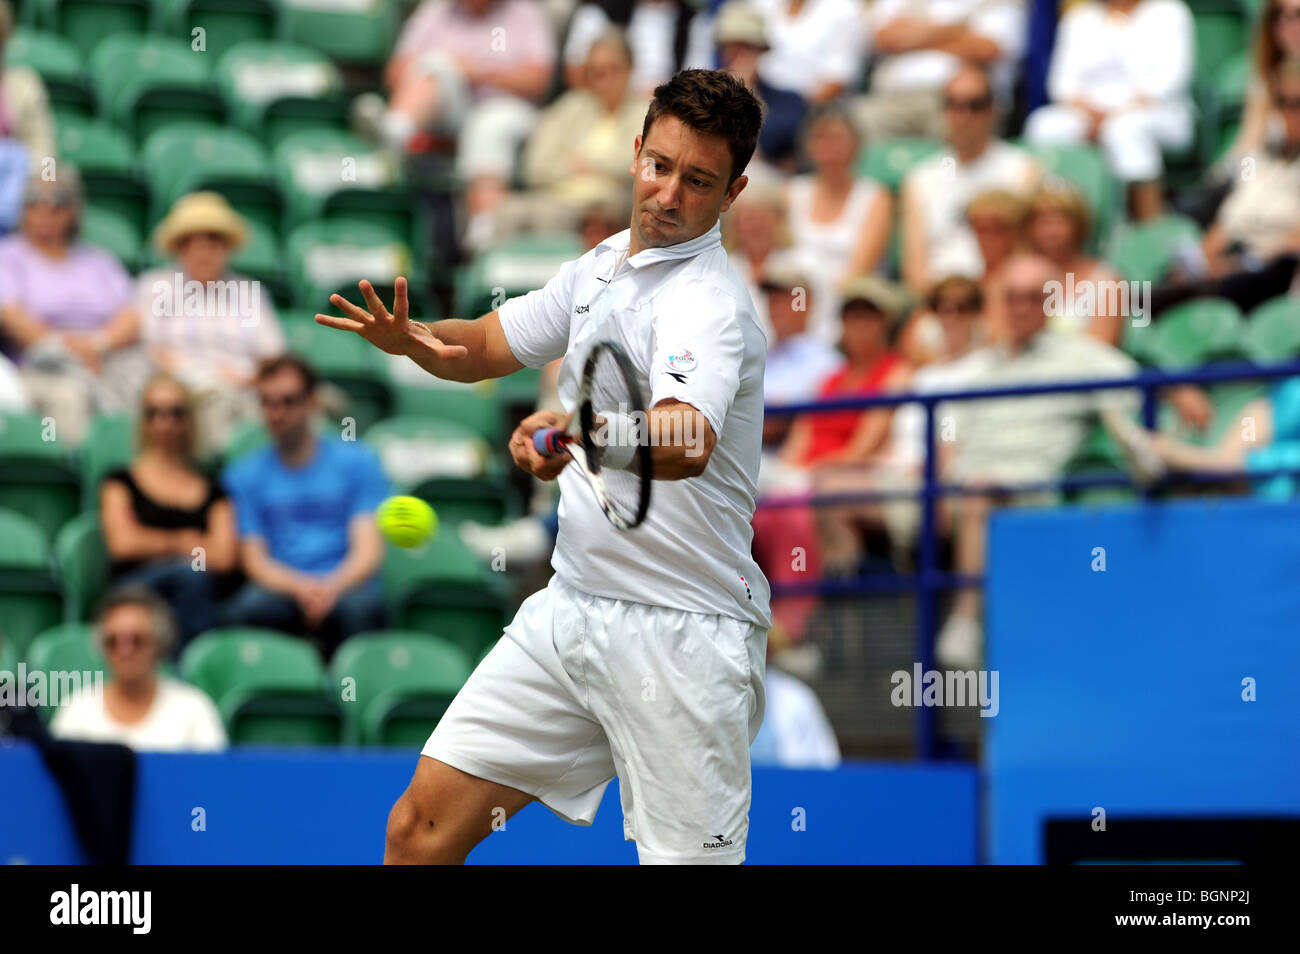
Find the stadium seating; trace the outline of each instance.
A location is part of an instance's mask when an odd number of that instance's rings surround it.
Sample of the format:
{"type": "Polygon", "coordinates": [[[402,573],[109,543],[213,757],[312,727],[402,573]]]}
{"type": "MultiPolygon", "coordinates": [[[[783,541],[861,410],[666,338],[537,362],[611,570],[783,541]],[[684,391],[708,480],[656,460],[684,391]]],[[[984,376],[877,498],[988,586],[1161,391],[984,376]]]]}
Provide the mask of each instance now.
{"type": "Polygon", "coordinates": [[[54,542],[54,563],[63,592],[61,617],[66,623],[88,619],[95,603],[106,589],[109,577],[109,557],[104,545],[97,510],[81,514],[66,524],[59,532],[54,542]]]}
{"type": "Polygon", "coordinates": [[[202,39],[202,49],[209,57],[218,58],[234,46],[243,42],[268,39],[275,33],[277,18],[277,9],[273,0],[156,0],[159,7],[159,17],[161,29],[195,43],[202,39]],[[195,33],[201,28],[202,34],[195,33]]]}
{"type": "Polygon", "coordinates": [[[903,179],[913,166],[944,148],[944,144],[938,140],[920,139],[896,139],[870,144],[859,157],[857,172],[859,176],[870,177],[896,191],[900,188],[903,179]]]}
{"type": "Polygon", "coordinates": [[[146,32],[153,19],[151,0],[39,0],[38,19],[44,29],[59,33],[85,54],[91,54],[103,38],[116,34],[146,32]]]}
{"type": "Polygon", "coordinates": [[[216,703],[232,743],[335,745],[341,739],[342,720],[336,694],[328,692],[324,668],[317,652],[307,641],[270,630],[251,628],[224,628],[201,634],[187,645],[179,661],[182,677],[208,694],[216,703]]]}
{"type": "Polygon", "coordinates": [[[460,648],[436,636],[421,632],[387,630],[357,634],[343,643],[335,653],[330,667],[333,685],[344,689],[345,741],[354,744],[420,748],[471,671],[470,660],[460,648]]]}
{"type": "Polygon", "coordinates": [[[35,70],[41,77],[46,88],[52,108],[61,123],[64,118],[79,115],[88,117],[94,114],[94,99],[86,82],[82,66],[82,51],[62,36],[52,33],[24,28],[19,28],[3,50],[6,65],[23,65],[35,70]]]}
{"type": "Polygon", "coordinates": [[[259,135],[267,146],[272,149],[291,133],[325,127],[343,127],[346,121],[346,106],[342,97],[343,80],[338,69],[328,58],[309,48],[279,41],[250,40],[237,44],[222,56],[217,65],[217,82],[231,119],[246,131],[259,135]]]}
{"type": "MultiPolygon", "coordinates": [[[[309,357],[322,379],[340,388],[348,397],[346,413],[356,421],[356,434],[362,434],[376,422],[389,415],[393,406],[393,397],[383,366],[381,353],[357,336],[319,325],[310,314],[304,313],[287,313],[282,323],[289,349],[309,357]]],[[[333,310],[327,299],[331,291],[320,290],[316,297],[325,311],[333,310]]],[[[359,299],[359,293],[353,288],[353,300],[359,299]]]]}
{"type": "Polygon", "coordinates": [[[1247,357],[1243,345],[1244,329],[1241,313],[1233,303],[1224,299],[1207,298],[1188,302],[1171,309],[1155,324],[1148,354],[1159,367],[1170,370],[1186,368],[1222,360],[1241,360],[1247,357]]]}
{"type": "Polygon", "coordinates": [[[347,4],[326,0],[276,0],[280,7],[280,19],[283,38],[314,48],[342,63],[376,66],[388,57],[396,40],[398,25],[397,4],[387,0],[361,0],[347,4]]]}
{"type": "Polygon", "coordinates": [[[204,123],[188,121],[170,124],[157,130],[145,139],[141,151],[141,162],[151,187],[153,199],[151,221],[158,222],[181,196],[203,188],[221,192],[243,216],[273,230],[279,228],[282,208],[280,195],[271,178],[269,160],[260,142],[247,133],[204,123]]]}
{"type": "Polygon", "coordinates": [[[1250,313],[1245,333],[1244,351],[1254,360],[1260,363],[1271,363],[1293,360],[1300,355],[1300,298],[1293,296],[1280,296],[1258,306],[1250,313]]]}
{"type": "MultiPolygon", "coordinates": [[[[68,679],[69,674],[103,674],[102,678],[108,679],[106,662],[92,641],[92,626],[87,623],[64,623],[46,630],[35,637],[28,648],[26,662],[29,671],[45,671],[51,684],[58,678],[68,679]]],[[[42,706],[40,712],[47,721],[52,718],[56,708],[51,706],[42,706]]],[[[83,677],[79,677],[83,686],[87,685],[83,677]]]]}
{"type": "Polygon", "coordinates": [[[113,33],[97,44],[89,61],[89,73],[101,116],[111,119],[142,141],[155,130],[181,120],[205,119],[218,123],[224,121],[224,104],[210,88],[209,60],[192,52],[189,44],[174,38],[143,34],[113,33]]]}
{"type": "Polygon", "coordinates": [[[494,310],[507,298],[541,287],[555,274],[561,264],[579,256],[582,252],[576,238],[567,236],[523,236],[501,243],[479,255],[460,272],[457,283],[456,314],[478,316],[494,310]]]}
{"type": "Polygon", "coordinates": [[[18,657],[24,656],[29,643],[37,634],[59,622],[61,617],[61,603],[58,584],[51,571],[50,550],[47,536],[37,523],[20,513],[0,508],[0,539],[5,543],[0,549],[0,624],[5,642],[9,643],[18,657]]]}
{"type": "Polygon", "coordinates": [[[137,269],[150,257],[146,252],[140,231],[129,219],[110,209],[93,206],[88,206],[83,213],[81,224],[81,239],[92,245],[99,247],[111,253],[129,269],[137,269]]]}
{"type": "Polygon", "coordinates": [[[100,483],[105,474],[114,469],[125,466],[130,462],[132,455],[132,419],[124,415],[101,415],[95,417],[79,451],[81,466],[82,510],[98,511],[100,483]]]}
{"type": "Polygon", "coordinates": [[[78,512],[80,499],[78,474],[66,445],[57,440],[53,420],[24,415],[0,416],[0,506],[23,514],[41,527],[46,539],[52,539],[59,528],[78,512]]]}
{"type": "Polygon", "coordinates": [[[102,209],[123,217],[140,234],[147,224],[148,191],[136,172],[136,148],[130,137],[119,128],[104,120],[75,116],[59,116],[57,131],[57,143],[61,158],[77,167],[87,196],[87,209],[102,209]]]}
{"type": "Polygon", "coordinates": [[[1192,219],[1179,215],[1167,215],[1158,219],[1143,223],[1127,223],[1120,225],[1111,233],[1105,257],[1127,280],[1157,283],[1164,278],[1175,261],[1180,249],[1192,245],[1199,245],[1201,237],[1199,226],[1192,219]]]}
{"type": "Polygon", "coordinates": [[[427,375],[428,384],[416,385],[405,383],[390,372],[389,380],[395,394],[395,412],[400,415],[430,417],[456,422],[495,446],[503,433],[502,410],[496,399],[497,383],[493,381],[465,384],[458,382],[444,382],[427,375]]]}

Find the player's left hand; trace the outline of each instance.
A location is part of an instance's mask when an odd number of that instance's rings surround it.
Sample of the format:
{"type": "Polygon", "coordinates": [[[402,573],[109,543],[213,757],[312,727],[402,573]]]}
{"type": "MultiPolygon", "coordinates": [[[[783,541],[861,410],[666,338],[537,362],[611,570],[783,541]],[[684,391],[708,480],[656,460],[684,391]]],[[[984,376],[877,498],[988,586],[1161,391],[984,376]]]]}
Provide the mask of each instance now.
{"type": "Polygon", "coordinates": [[[572,459],[566,452],[549,458],[541,455],[533,445],[532,436],[538,430],[550,427],[567,428],[571,415],[566,415],[550,410],[541,410],[525,418],[515,430],[510,438],[509,447],[514,463],[525,471],[544,481],[555,480],[572,459]]]}

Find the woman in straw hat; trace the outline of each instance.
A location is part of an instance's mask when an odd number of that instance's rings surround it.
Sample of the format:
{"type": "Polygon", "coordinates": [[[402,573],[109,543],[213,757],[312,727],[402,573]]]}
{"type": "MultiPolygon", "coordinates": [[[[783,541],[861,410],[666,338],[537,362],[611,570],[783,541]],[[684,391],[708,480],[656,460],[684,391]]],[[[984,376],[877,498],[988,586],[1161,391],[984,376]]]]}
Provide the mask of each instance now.
{"type": "Polygon", "coordinates": [[[156,366],[184,383],[195,395],[200,446],[204,453],[223,449],[234,426],[241,421],[259,419],[258,409],[251,381],[258,360],[285,352],[285,342],[271,299],[259,282],[230,271],[229,258],[247,239],[248,225],[219,193],[198,191],[179,198],[154,233],[156,248],[175,259],[171,264],[142,275],[137,284],[137,306],[142,318],[142,338],[156,366]]]}

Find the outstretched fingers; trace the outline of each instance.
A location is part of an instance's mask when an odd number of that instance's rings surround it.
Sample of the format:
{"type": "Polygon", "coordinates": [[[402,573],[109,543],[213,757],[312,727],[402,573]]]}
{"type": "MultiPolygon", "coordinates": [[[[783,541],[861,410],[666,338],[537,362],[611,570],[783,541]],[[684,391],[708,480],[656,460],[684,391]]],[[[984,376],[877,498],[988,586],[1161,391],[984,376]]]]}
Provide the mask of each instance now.
{"type": "MultiPolygon", "coordinates": [[[[343,311],[347,317],[363,326],[367,326],[373,323],[374,317],[364,309],[352,303],[338,293],[330,295],[331,304],[343,311]]],[[[361,329],[348,329],[352,331],[361,329]]]]}
{"type": "Polygon", "coordinates": [[[371,314],[377,321],[391,321],[392,319],[371,283],[363,278],[358,284],[371,314]]]}

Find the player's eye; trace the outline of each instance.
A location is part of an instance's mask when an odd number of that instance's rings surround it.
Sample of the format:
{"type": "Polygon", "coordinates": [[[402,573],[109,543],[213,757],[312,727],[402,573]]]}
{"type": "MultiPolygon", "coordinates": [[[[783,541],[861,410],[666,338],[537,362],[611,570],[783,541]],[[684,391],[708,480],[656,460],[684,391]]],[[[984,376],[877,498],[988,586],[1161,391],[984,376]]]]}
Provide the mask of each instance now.
{"type": "Polygon", "coordinates": [[[700,179],[696,178],[691,180],[693,185],[694,185],[698,188],[705,188],[707,185],[707,183],[700,179]]]}

